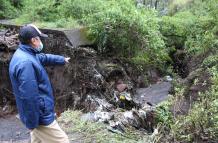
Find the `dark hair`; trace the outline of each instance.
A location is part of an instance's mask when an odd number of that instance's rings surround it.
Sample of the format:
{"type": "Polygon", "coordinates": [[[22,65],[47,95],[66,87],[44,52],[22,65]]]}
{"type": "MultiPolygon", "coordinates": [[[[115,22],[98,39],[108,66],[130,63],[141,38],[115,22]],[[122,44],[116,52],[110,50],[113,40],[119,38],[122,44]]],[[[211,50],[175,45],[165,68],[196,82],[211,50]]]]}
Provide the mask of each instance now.
{"type": "Polygon", "coordinates": [[[29,45],[31,43],[31,39],[26,39],[24,38],[20,35],[18,35],[19,40],[21,44],[29,45]]]}

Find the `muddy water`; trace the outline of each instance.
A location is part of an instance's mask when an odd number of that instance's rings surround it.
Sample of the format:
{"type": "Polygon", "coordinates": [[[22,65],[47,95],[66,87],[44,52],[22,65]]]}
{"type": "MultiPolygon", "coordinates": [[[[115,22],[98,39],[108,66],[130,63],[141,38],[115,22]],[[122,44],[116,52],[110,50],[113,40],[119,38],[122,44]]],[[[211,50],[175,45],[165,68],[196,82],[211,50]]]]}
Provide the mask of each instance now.
{"type": "Polygon", "coordinates": [[[172,86],[170,82],[162,82],[160,83],[159,83],[152,85],[147,88],[141,88],[137,89],[136,93],[134,97],[136,101],[138,101],[143,105],[148,102],[152,104],[152,105],[156,105],[161,102],[167,99],[168,97],[168,95],[171,89],[171,85],[172,86]]]}

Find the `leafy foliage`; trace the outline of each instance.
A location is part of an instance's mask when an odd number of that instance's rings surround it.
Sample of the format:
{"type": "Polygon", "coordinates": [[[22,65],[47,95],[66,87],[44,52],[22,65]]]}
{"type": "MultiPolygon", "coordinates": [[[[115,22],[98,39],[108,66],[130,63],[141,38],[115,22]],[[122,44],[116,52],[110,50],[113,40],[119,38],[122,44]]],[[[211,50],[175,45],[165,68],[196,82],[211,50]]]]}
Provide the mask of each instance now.
{"type": "Polygon", "coordinates": [[[11,18],[15,16],[16,16],[18,11],[14,8],[10,1],[6,0],[0,0],[0,19],[11,18]]]}
{"type": "Polygon", "coordinates": [[[176,13],[172,16],[167,16],[163,17],[163,19],[161,23],[162,27],[161,26],[161,31],[166,38],[166,43],[168,46],[172,46],[177,48],[180,49],[184,49],[186,50],[188,54],[192,55],[197,54],[204,54],[210,51],[214,50],[214,49],[218,44],[217,37],[216,32],[217,34],[217,25],[218,25],[216,17],[217,17],[217,13],[216,15],[218,5],[217,0],[201,1],[203,0],[192,1],[188,0],[183,2],[188,3],[188,6],[187,6],[183,4],[177,13],[176,13]]]}
{"type": "MultiPolygon", "coordinates": [[[[201,66],[211,74],[212,85],[210,89],[204,93],[198,93],[198,100],[193,103],[193,107],[189,111],[187,115],[181,115],[175,118],[171,118],[171,114],[165,114],[170,110],[161,110],[165,115],[164,117],[160,116],[162,114],[159,114],[159,118],[167,120],[167,121],[161,123],[163,127],[168,127],[168,133],[163,137],[171,137],[167,139],[176,142],[203,142],[201,141],[210,142],[218,142],[218,125],[217,127],[218,119],[218,104],[217,99],[218,91],[217,89],[218,85],[217,58],[217,49],[218,44],[217,29],[218,24],[217,21],[217,9],[218,5],[217,0],[201,1],[203,0],[189,1],[187,5],[183,5],[175,12],[170,16],[164,16],[161,21],[161,32],[165,38],[165,42],[168,48],[172,49],[177,48],[175,49],[185,50],[187,54],[192,57],[199,55],[203,55],[202,58],[205,58],[201,66]],[[170,118],[173,119],[172,122],[167,122],[169,117],[170,118]]],[[[176,103],[176,98],[181,97],[185,97],[185,92],[181,92],[185,88],[181,87],[175,92],[173,101],[169,101],[171,104],[176,103]]],[[[166,105],[161,108],[169,109],[170,105],[166,105]]],[[[193,84],[197,83],[199,79],[195,79],[193,84]]]]}
{"type": "Polygon", "coordinates": [[[171,127],[171,135],[178,140],[183,141],[193,142],[200,141],[204,140],[212,142],[217,142],[218,140],[218,99],[217,101],[218,95],[218,75],[217,77],[218,73],[217,67],[213,67],[209,69],[213,75],[212,77],[213,85],[210,90],[209,90],[205,93],[203,93],[199,94],[199,98],[197,102],[195,103],[193,108],[189,111],[188,115],[184,116],[179,116],[171,127]]]}
{"type": "Polygon", "coordinates": [[[159,31],[159,27],[157,17],[155,12],[142,9],[137,9],[134,4],[132,0],[125,0],[117,2],[113,1],[107,4],[112,8],[108,8],[101,12],[96,13],[89,17],[85,18],[84,23],[86,23],[90,28],[91,37],[95,38],[96,42],[98,46],[98,50],[104,53],[108,53],[112,55],[124,57],[133,58],[135,62],[140,61],[152,65],[158,64],[158,66],[162,66],[162,61],[166,61],[167,57],[167,53],[165,47],[165,45],[160,32],[159,31]]]}

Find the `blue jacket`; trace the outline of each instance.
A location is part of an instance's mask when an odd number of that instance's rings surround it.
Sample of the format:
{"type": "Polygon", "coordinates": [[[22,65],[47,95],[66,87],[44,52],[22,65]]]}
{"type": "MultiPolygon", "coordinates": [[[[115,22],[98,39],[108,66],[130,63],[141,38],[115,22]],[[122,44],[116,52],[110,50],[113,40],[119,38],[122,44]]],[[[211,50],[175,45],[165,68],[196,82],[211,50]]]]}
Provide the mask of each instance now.
{"type": "Polygon", "coordinates": [[[39,53],[33,48],[27,45],[20,44],[18,48],[14,54],[11,60],[9,67],[9,73],[11,81],[14,94],[16,99],[16,103],[20,118],[23,123],[27,128],[32,129],[36,128],[40,125],[48,125],[54,121],[55,117],[54,112],[54,100],[51,83],[50,82],[46,71],[43,66],[50,65],[64,65],[65,61],[63,56],[39,53]]]}

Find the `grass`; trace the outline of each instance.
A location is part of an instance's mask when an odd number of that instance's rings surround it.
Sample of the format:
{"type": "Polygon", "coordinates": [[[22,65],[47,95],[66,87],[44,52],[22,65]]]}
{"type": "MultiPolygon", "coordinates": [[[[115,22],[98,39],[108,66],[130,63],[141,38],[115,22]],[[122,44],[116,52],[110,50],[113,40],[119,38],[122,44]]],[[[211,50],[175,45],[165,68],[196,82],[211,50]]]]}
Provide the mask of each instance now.
{"type": "Polygon", "coordinates": [[[107,126],[106,124],[94,122],[86,121],[81,120],[81,118],[82,112],[78,111],[77,111],[68,110],[63,113],[62,113],[60,118],[59,119],[60,124],[64,127],[63,128],[67,133],[71,141],[81,141],[85,143],[93,142],[100,143],[152,143],[152,137],[142,132],[138,131],[134,129],[128,128],[124,134],[118,134],[110,132],[107,130],[107,126]]]}

